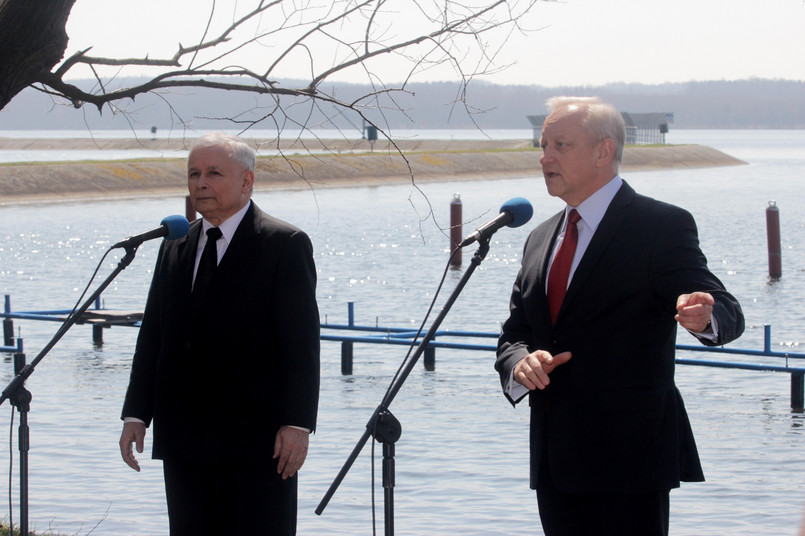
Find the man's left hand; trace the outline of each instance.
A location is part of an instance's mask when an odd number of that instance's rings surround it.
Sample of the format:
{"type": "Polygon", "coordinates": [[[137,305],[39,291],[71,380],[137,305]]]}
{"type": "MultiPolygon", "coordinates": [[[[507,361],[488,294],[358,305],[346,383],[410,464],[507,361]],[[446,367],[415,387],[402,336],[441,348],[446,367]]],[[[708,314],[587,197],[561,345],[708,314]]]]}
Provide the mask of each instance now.
{"type": "Polygon", "coordinates": [[[674,317],[680,325],[692,332],[697,333],[705,332],[710,324],[714,303],[714,299],[711,294],[703,292],[695,292],[693,293],[680,295],[677,300],[677,313],[674,317]]]}
{"type": "Polygon", "coordinates": [[[277,472],[281,474],[284,480],[295,475],[297,471],[301,468],[305,460],[307,454],[309,442],[309,432],[288,426],[282,426],[277,433],[275,441],[273,458],[278,460],[277,472]]]}

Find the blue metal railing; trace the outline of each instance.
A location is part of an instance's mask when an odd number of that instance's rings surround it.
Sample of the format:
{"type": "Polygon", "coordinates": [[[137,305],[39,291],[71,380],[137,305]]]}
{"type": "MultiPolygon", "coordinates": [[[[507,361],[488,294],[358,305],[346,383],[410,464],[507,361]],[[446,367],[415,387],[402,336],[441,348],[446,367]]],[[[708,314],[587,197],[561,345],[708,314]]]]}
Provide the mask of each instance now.
{"type": "MultiPolygon", "coordinates": [[[[805,362],[800,366],[790,366],[789,361],[805,360],[805,354],[792,352],[776,352],[771,350],[771,325],[764,325],[764,350],[686,345],[676,345],[677,350],[767,358],[784,360],[784,364],[751,363],[736,361],[723,361],[704,359],[676,358],[676,364],[759,371],[787,373],[791,375],[791,408],[802,412],[805,405],[805,362]]],[[[354,302],[348,302],[348,324],[331,324],[325,320],[321,325],[321,341],[341,342],[341,364],[342,374],[352,374],[354,344],[385,344],[410,346],[416,342],[417,331],[413,329],[362,325],[354,324],[354,302]]],[[[435,348],[495,352],[498,334],[490,332],[439,330],[424,352],[424,365],[427,370],[435,370],[435,348]],[[465,342],[469,339],[491,339],[496,342],[488,344],[465,342]]],[[[5,346],[0,347],[0,352],[22,352],[22,340],[18,337],[14,346],[13,324],[9,330],[11,319],[61,321],[72,311],[66,310],[51,310],[20,312],[11,312],[10,296],[6,295],[4,311],[0,314],[4,319],[5,346]]],[[[102,343],[102,328],[114,325],[138,327],[140,321],[123,319],[115,321],[97,320],[93,322],[93,340],[97,343],[102,343]]],[[[98,298],[92,311],[110,311],[102,308],[98,298]]]]}

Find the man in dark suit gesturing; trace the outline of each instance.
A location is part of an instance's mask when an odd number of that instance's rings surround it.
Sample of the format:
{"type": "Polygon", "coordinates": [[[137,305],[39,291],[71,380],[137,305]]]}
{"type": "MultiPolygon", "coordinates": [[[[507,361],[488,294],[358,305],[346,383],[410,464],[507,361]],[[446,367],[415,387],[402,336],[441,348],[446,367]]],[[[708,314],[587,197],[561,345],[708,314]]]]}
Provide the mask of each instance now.
{"type": "Polygon", "coordinates": [[[528,237],[510,301],[510,315],[503,326],[496,365],[505,394],[513,405],[528,394],[530,409],[530,485],[536,490],[541,521],[546,535],[648,536],[668,534],[669,492],[683,481],[704,480],[688,417],[674,381],[674,358],[677,324],[707,345],[721,345],[736,339],[745,329],[741,307],[709,269],[699,248],[696,224],[687,211],[637,194],[618,174],[625,138],[624,122],[617,110],[595,98],[560,97],[547,101],[551,112],[543,125],[541,165],[548,192],[568,203],[565,210],[539,225],[528,237]]]}
{"type": "Polygon", "coordinates": [[[316,277],[311,241],[304,232],[261,211],[251,200],[254,178],[255,152],[237,137],[220,134],[201,136],[188,155],[188,187],[193,206],[204,218],[193,223],[186,238],[162,242],[136,347],[122,414],[124,425],[119,445],[124,462],[139,472],[132,446],[142,453],[146,427],[153,421],[153,457],[163,462],[171,535],[238,534],[292,535],[296,530],[297,474],[307,455],[309,433],[315,430],[319,387],[319,318],[315,295],[316,277]]]}

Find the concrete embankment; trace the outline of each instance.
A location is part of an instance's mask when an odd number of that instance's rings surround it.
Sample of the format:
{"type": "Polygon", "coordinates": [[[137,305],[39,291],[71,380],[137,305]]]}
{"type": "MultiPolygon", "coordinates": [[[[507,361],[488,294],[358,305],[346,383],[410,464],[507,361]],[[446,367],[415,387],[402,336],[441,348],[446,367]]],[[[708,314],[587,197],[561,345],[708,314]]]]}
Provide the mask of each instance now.
{"type": "MultiPolygon", "coordinates": [[[[397,141],[397,149],[379,141],[373,148],[364,140],[353,142],[342,140],[295,141],[281,146],[266,141],[260,148],[280,150],[281,155],[259,158],[256,173],[256,189],[285,188],[320,188],[403,182],[420,181],[469,180],[539,175],[541,151],[532,147],[530,140],[463,140],[397,141]]],[[[118,196],[141,196],[185,192],[185,163],[183,159],[155,159],[108,161],[8,164],[0,165],[0,204],[8,204],[66,199],[118,196]]],[[[746,163],[709,147],[694,145],[674,146],[626,147],[622,172],[738,165],[746,163]]],[[[146,148],[158,151],[182,149],[185,142],[172,140],[148,142],[131,140],[0,140],[0,148],[7,150],[54,149],[93,149],[116,150],[146,148]]]]}

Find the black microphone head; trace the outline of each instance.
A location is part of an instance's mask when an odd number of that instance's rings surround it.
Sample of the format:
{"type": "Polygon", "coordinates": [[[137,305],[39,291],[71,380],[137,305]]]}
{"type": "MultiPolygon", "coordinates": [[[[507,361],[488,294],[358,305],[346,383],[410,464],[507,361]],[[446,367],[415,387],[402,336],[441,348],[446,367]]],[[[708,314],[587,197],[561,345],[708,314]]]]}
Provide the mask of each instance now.
{"type": "Polygon", "coordinates": [[[530,220],[533,214],[533,207],[529,201],[521,197],[516,197],[505,202],[500,208],[500,212],[506,212],[512,216],[512,220],[507,226],[512,228],[522,226],[530,220]]]}
{"type": "Polygon", "coordinates": [[[161,225],[166,226],[168,230],[168,234],[164,237],[168,240],[172,240],[184,237],[189,233],[189,222],[184,216],[178,215],[172,215],[166,217],[161,221],[161,225]]]}

